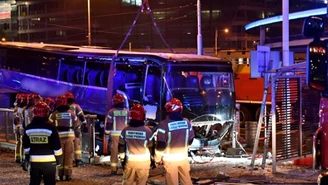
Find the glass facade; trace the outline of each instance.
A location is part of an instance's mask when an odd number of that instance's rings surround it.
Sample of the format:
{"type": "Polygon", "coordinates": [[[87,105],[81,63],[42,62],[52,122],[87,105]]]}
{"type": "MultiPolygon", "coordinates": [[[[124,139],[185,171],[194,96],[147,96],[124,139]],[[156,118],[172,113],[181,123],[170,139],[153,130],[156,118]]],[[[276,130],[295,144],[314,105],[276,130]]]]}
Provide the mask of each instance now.
{"type": "MultiPolygon", "coordinates": [[[[36,42],[59,43],[77,45],[86,45],[88,40],[88,16],[87,0],[35,0],[25,1],[17,0],[12,4],[11,19],[11,31],[18,35],[13,40],[27,42],[36,42]]],[[[281,14],[281,0],[231,0],[227,1],[209,0],[201,0],[202,6],[202,26],[203,46],[206,48],[213,48],[215,44],[215,38],[217,38],[217,47],[220,49],[229,49],[246,50],[253,49],[254,45],[254,41],[258,39],[259,32],[255,29],[246,33],[244,29],[244,25],[252,21],[281,14]],[[227,32],[223,31],[226,29],[230,30],[227,32]]],[[[136,16],[142,0],[90,0],[91,6],[91,35],[92,45],[104,46],[116,49],[118,48],[131,26],[136,16]]],[[[149,0],[150,6],[158,29],[171,48],[197,48],[197,4],[196,0],[149,0]]],[[[140,16],[124,46],[125,49],[129,47],[129,42],[133,48],[149,49],[158,48],[166,48],[151,20],[149,12],[145,8],[140,16]]],[[[291,12],[303,9],[308,9],[326,6],[323,0],[290,0],[291,12]]],[[[267,36],[272,37],[281,35],[281,25],[276,24],[267,29],[267,36]]],[[[291,23],[291,33],[299,31],[299,23],[294,25],[291,23]]]]}

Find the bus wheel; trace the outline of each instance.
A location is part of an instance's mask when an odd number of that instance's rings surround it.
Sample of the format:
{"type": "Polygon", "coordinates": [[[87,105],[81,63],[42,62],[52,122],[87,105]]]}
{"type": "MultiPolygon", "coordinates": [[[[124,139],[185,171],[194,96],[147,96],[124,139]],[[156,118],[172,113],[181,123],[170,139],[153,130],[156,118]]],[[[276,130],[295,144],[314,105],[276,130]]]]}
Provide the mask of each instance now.
{"type": "Polygon", "coordinates": [[[245,123],[245,121],[251,121],[251,117],[252,117],[249,110],[245,107],[241,106],[240,109],[240,121],[241,123],[245,123]]]}

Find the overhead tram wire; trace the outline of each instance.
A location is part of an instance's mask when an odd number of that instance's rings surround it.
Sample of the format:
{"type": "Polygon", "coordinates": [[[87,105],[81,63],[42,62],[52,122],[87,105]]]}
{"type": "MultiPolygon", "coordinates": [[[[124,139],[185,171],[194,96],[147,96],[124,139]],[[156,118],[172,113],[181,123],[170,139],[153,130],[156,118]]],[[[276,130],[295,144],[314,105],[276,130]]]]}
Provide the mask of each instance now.
{"type": "MultiPolygon", "coordinates": [[[[86,31],[87,29],[79,27],[73,26],[69,26],[58,24],[51,23],[37,22],[33,22],[36,24],[46,24],[49,26],[55,26],[55,27],[71,29],[80,30],[86,31]]],[[[175,17],[158,21],[157,24],[163,24],[176,21],[182,19],[184,19],[193,14],[195,13],[189,13],[189,15],[186,14],[178,17],[175,17]]],[[[92,31],[98,33],[113,34],[117,35],[121,35],[124,33],[118,32],[112,32],[109,30],[115,30],[125,28],[130,26],[123,26],[121,27],[117,27],[104,30],[94,30],[92,31]]],[[[152,24],[152,22],[149,22],[145,23],[140,23],[137,25],[145,25],[152,24]]]]}
{"type": "MultiPolygon", "coordinates": [[[[181,11],[179,10],[192,7],[196,7],[197,5],[192,3],[190,4],[180,6],[164,8],[156,9],[153,10],[156,11],[161,11],[170,10],[181,11]]],[[[129,11],[131,12],[116,13],[100,15],[95,16],[91,16],[92,19],[97,18],[107,17],[116,16],[127,15],[131,14],[135,14],[137,12],[133,11],[129,11]]],[[[86,17],[80,17],[76,18],[69,18],[65,20],[67,21],[73,21],[77,20],[86,19],[86,17]]]]}
{"type": "MultiPolygon", "coordinates": [[[[176,53],[168,44],[163,37],[159,30],[153,17],[152,11],[151,11],[148,0],[143,0],[141,5],[135,18],[129,30],[121,44],[117,50],[115,54],[112,58],[112,61],[110,65],[110,71],[109,69],[108,79],[114,75],[114,62],[115,62],[117,57],[118,57],[119,52],[123,47],[123,46],[130,35],[137,21],[140,16],[141,12],[143,12],[145,5],[146,7],[148,12],[151,17],[153,24],[156,28],[157,31],[165,45],[174,53],[176,53]]],[[[108,80],[107,89],[107,99],[106,103],[107,107],[106,107],[108,112],[109,111],[112,105],[111,102],[112,104],[113,91],[112,93],[113,87],[113,80],[108,80]]]]}

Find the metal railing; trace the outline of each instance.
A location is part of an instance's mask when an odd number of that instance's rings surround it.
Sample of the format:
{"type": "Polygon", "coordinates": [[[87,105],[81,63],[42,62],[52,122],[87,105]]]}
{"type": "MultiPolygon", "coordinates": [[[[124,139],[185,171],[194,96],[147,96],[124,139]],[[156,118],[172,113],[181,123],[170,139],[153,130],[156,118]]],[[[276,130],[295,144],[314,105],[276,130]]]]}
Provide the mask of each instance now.
{"type": "Polygon", "coordinates": [[[87,125],[88,131],[87,133],[82,133],[82,153],[88,158],[88,162],[91,163],[92,163],[92,159],[97,156],[95,149],[96,149],[95,136],[95,120],[97,119],[97,115],[92,115],[87,114],[85,117],[87,121],[87,125]]]}
{"type": "MultiPolygon", "coordinates": [[[[14,128],[14,109],[0,108],[0,142],[14,144],[16,143],[15,139],[14,128]]],[[[93,158],[97,156],[96,152],[95,151],[95,121],[97,117],[97,115],[86,115],[85,117],[87,121],[88,132],[86,133],[82,133],[82,153],[88,158],[89,162],[91,162],[93,158]]]]}
{"type": "Polygon", "coordinates": [[[6,142],[10,143],[15,144],[15,139],[13,123],[14,123],[13,116],[13,109],[1,108],[0,109],[0,142],[6,142]]]}

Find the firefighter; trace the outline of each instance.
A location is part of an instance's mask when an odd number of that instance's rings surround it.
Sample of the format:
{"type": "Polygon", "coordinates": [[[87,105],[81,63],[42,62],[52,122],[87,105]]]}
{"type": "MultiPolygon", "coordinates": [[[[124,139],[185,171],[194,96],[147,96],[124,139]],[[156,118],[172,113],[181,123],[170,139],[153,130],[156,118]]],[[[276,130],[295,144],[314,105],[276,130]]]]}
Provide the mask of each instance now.
{"type": "Polygon", "coordinates": [[[77,117],[78,117],[80,122],[79,124],[80,126],[75,130],[74,149],[75,166],[78,167],[80,167],[85,166],[85,165],[82,160],[82,144],[81,139],[82,135],[81,134],[81,129],[85,134],[88,130],[87,129],[87,122],[84,115],[82,108],[77,104],[74,101],[74,96],[71,92],[67,92],[65,96],[67,97],[67,102],[70,107],[70,110],[75,113],[77,117]]]}
{"type": "Polygon", "coordinates": [[[123,177],[123,185],[128,185],[132,184],[136,181],[136,185],[146,185],[147,183],[151,160],[150,148],[153,146],[153,139],[154,135],[150,128],[146,126],[144,121],[146,112],[144,108],[139,104],[135,104],[131,109],[130,114],[131,120],[129,123],[129,125],[122,130],[119,140],[119,147],[118,145],[120,159],[124,170],[123,177]]]}
{"type": "Polygon", "coordinates": [[[42,100],[42,97],[39,95],[34,93],[27,95],[27,103],[26,107],[24,111],[24,128],[29,125],[31,121],[33,118],[33,108],[35,104],[41,100],[42,100]]]}
{"type": "Polygon", "coordinates": [[[327,185],[328,183],[328,172],[326,171],[324,171],[320,173],[317,179],[317,184],[320,185],[327,185]]]}
{"type": "Polygon", "coordinates": [[[61,96],[56,97],[56,109],[49,117],[49,121],[55,125],[59,133],[60,140],[61,142],[61,146],[63,150],[63,165],[59,167],[58,168],[58,172],[59,180],[62,181],[64,180],[64,175],[66,181],[70,181],[71,179],[73,164],[74,145],[73,143],[75,136],[74,130],[78,127],[77,117],[76,117],[75,113],[69,110],[71,108],[67,105],[67,101],[66,96],[63,95],[61,96]]]}
{"type": "Polygon", "coordinates": [[[34,106],[33,113],[34,117],[29,125],[25,129],[25,133],[23,137],[24,146],[25,158],[24,162],[22,164],[23,170],[28,171],[28,167],[30,163],[30,185],[40,185],[42,178],[45,185],[55,185],[56,183],[55,177],[56,171],[56,166],[62,165],[62,150],[58,133],[55,126],[51,124],[47,121],[49,114],[50,109],[46,103],[40,101],[34,106]]]}
{"type": "Polygon", "coordinates": [[[183,106],[180,100],[174,98],[165,103],[165,108],[168,115],[166,119],[161,122],[158,127],[157,133],[157,137],[155,153],[155,160],[157,164],[161,164],[163,162],[166,173],[165,177],[167,185],[175,185],[179,184],[179,180],[182,185],[192,185],[190,174],[190,165],[188,161],[188,147],[192,142],[194,137],[194,133],[190,123],[187,119],[183,118],[182,115],[183,106]]]}
{"type": "Polygon", "coordinates": [[[44,99],[44,101],[50,108],[50,113],[52,113],[54,111],[55,107],[55,103],[54,99],[53,99],[49,97],[48,97],[44,99]]]}
{"type": "Polygon", "coordinates": [[[125,101],[123,95],[119,94],[115,94],[113,98],[113,107],[108,113],[106,118],[105,119],[105,133],[106,135],[110,135],[111,143],[111,159],[110,157],[111,165],[111,176],[114,175],[118,175],[117,170],[118,172],[118,143],[120,134],[123,129],[127,124],[129,120],[129,114],[128,110],[124,108],[124,105],[125,101]]]}
{"type": "Polygon", "coordinates": [[[22,138],[24,130],[23,129],[23,125],[24,117],[23,113],[27,102],[27,97],[26,95],[22,93],[18,93],[16,96],[16,100],[14,104],[16,106],[14,109],[14,130],[16,143],[15,152],[15,162],[20,164],[22,161],[24,156],[23,155],[23,151],[22,138]]]}

